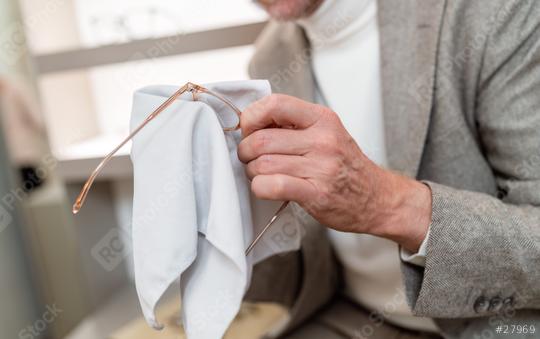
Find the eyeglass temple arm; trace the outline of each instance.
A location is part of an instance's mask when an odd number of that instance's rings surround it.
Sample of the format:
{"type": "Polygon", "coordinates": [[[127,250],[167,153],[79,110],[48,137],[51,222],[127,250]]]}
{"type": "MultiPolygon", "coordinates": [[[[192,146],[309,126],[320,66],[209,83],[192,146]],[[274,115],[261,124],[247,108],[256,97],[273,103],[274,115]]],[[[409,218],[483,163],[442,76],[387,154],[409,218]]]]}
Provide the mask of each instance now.
{"type": "Polygon", "coordinates": [[[193,84],[189,83],[183,86],[163,103],[154,111],[137,127],[116,147],[99,163],[85,183],[72,208],[72,212],[75,214],[79,212],[83,205],[91,187],[94,181],[101,171],[114,155],[143,128],[152,120],[164,110],[180,96],[187,91],[191,91],[194,89],[193,84]]]}

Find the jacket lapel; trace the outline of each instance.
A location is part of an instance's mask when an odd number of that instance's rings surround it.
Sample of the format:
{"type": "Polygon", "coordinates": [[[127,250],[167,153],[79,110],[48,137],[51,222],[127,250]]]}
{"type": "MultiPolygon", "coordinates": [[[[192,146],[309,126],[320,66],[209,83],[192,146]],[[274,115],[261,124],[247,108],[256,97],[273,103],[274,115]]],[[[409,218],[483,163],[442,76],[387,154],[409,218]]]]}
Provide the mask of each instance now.
{"type": "Polygon", "coordinates": [[[383,103],[387,151],[389,167],[412,177],[416,177],[420,163],[426,138],[433,99],[436,60],[440,31],[446,0],[379,0],[379,18],[381,54],[383,103]]]}
{"type": "Polygon", "coordinates": [[[249,67],[249,73],[252,78],[267,79],[271,82],[273,93],[281,93],[297,97],[313,103],[315,94],[314,78],[311,67],[311,60],[309,44],[304,32],[298,25],[291,23],[270,22],[256,42],[256,52],[251,61],[249,67]]]}

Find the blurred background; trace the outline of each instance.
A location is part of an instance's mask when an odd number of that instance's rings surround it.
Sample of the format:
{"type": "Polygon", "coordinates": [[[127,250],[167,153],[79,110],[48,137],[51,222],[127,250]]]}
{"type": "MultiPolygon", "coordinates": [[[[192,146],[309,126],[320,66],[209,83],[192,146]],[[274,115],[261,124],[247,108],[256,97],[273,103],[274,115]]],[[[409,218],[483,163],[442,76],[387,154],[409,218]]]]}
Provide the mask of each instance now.
{"type": "MultiPolygon", "coordinates": [[[[163,332],[153,332],[143,321],[134,288],[130,240],[132,185],[132,170],[127,147],[118,154],[98,179],[83,210],[75,218],[70,212],[72,202],[89,174],[105,154],[127,134],[132,94],[137,88],[152,84],[182,85],[188,81],[203,83],[215,81],[247,79],[247,63],[253,52],[253,43],[266,21],[265,13],[248,0],[18,0],[0,0],[0,245],[0,339],[25,338],[184,338],[178,315],[180,305],[174,290],[163,301],[157,314],[167,327],[163,332]]],[[[228,334],[228,338],[257,338],[283,316],[283,310],[274,305],[245,304],[228,334]]]]}

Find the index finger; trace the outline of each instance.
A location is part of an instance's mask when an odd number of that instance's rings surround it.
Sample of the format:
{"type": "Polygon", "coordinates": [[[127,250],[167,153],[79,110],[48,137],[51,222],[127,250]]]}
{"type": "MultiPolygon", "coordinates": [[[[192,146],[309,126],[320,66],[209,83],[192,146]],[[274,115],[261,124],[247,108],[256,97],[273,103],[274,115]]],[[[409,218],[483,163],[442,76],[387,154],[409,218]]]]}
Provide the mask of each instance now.
{"type": "Polygon", "coordinates": [[[313,104],[294,97],[280,94],[274,94],[263,98],[255,102],[246,108],[241,115],[240,122],[243,138],[258,130],[272,126],[297,128],[304,129],[314,124],[319,118],[321,110],[318,105],[313,104]]]}

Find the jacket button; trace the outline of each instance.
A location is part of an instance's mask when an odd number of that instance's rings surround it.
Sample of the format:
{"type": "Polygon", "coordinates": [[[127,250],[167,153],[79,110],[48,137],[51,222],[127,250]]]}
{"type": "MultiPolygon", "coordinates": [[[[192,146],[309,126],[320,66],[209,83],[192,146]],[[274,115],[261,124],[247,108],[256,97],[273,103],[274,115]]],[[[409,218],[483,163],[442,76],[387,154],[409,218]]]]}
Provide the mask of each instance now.
{"type": "Polygon", "coordinates": [[[495,297],[491,299],[490,304],[488,310],[491,311],[496,312],[500,311],[501,308],[503,304],[503,302],[502,298],[498,297],[495,297]]]}
{"type": "Polygon", "coordinates": [[[497,193],[497,198],[501,200],[505,198],[508,195],[508,191],[504,189],[500,188],[498,188],[497,193]]]}
{"type": "Polygon", "coordinates": [[[509,309],[513,308],[514,304],[514,298],[512,297],[508,297],[503,300],[503,305],[505,309],[509,309]]]}
{"type": "Polygon", "coordinates": [[[474,311],[477,313],[483,313],[487,311],[489,307],[490,303],[489,302],[484,296],[481,296],[477,298],[474,304],[474,311]]]}

